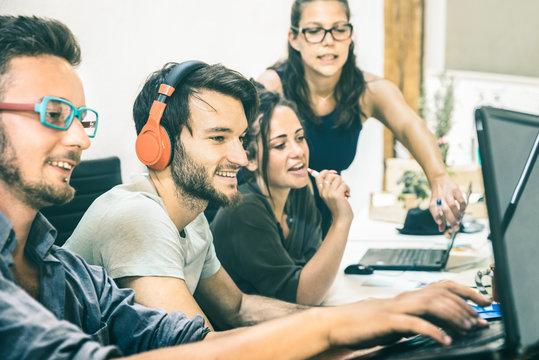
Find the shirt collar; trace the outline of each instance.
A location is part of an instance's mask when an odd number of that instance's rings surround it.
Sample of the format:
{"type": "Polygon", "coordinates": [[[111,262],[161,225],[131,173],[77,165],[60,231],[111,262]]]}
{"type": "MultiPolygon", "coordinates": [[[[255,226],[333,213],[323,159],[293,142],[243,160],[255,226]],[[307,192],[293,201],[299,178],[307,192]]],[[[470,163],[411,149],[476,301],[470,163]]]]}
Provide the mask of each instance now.
{"type": "Polygon", "coordinates": [[[13,224],[5,214],[0,210],[0,254],[4,257],[9,254],[10,257],[15,248],[17,242],[16,237],[13,230],[13,224]]]}
{"type": "Polygon", "coordinates": [[[55,228],[50,223],[40,212],[38,212],[32,224],[28,237],[26,248],[27,251],[34,251],[38,257],[44,260],[52,260],[51,258],[47,259],[51,248],[54,244],[56,238],[57,232],[55,228]]]}

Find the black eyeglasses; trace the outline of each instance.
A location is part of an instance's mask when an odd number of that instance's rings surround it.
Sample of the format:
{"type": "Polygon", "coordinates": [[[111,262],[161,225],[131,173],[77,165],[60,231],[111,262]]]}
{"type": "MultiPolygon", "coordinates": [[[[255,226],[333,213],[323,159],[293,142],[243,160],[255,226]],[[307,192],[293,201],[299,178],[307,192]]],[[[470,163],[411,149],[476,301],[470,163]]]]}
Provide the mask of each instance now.
{"type": "Polygon", "coordinates": [[[322,27],[314,27],[300,28],[292,26],[291,29],[297,32],[301,32],[304,36],[307,42],[312,43],[319,43],[323,42],[327,34],[330,33],[335,41],[343,41],[351,38],[353,30],[353,25],[348,23],[349,24],[342,24],[336,25],[329,29],[326,29],[322,27]]]}

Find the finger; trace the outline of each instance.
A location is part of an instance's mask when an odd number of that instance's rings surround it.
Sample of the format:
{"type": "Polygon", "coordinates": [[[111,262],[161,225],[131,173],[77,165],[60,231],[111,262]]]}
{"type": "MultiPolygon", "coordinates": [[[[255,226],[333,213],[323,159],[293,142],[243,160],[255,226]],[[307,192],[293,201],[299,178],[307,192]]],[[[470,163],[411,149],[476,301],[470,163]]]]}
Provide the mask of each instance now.
{"type": "Polygon", "coordinates": [[[447,322],[447,327],[461,334],[465,333],[478,325],[479,316],[464,299],[449,291],[447,291],[444,296],[440,296],[440,305],[444,307],[441,314],[439,314],[440,318],[447,322]]]}
{"type": "Polygon", "coordinates": [[[432,197],[430,202],[429,209],[432,216],[434,220],[438,226],[439,231],[442,232],[445,230],[446,224],[442,209],[441,208],[441,199],[432,197]]]}
{"type": "Polygon", "coordinates": [[[454,189],[453,195],[458,204],[460,213],[460,217],[462,217],[464,214],[465,210],[467,206],[466,200],[461,192],[457,189],[455,191],[454,189]]]}
{"type": "Polygon", "coordinates": [[[476,291],[476,290],[460,284],[458,284],[452,281],[447,281],[439,283],[440,285],[445,286],[452,292],[462,298],[470,300],[482,307],[490,305],[492,302],[492,300],[476,291]]]}
{"type": "Polygon", "coordinates": [[[460,212],[460,211],[456,202],[452,199],[449,200],[444,202],[443,201],[442,207],[443,213],[446,220],[452,228],[454,232],[459,230],[460,212]]]}
{"type": "Polygon", "coordinates": [[[402,334],[411,333],[419,334],[427,336],[440,343],[448,346],[452,341],[445,331],[428,321],[412,315],[400,314],[396,314],[392,319],[392,323],[395,331],[402,334]]]}

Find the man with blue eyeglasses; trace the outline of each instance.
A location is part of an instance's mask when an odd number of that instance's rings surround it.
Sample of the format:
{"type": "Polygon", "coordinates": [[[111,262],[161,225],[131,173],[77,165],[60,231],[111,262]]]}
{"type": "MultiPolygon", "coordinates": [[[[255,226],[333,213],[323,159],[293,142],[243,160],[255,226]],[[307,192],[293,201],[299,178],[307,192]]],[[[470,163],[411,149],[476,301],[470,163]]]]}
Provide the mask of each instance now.
{"type": "Polygon", "coordinates": [[[213,358],[232,359],[288,359],[309,358],[331,347],[349,344],[372,344],[413,332],[420,332],[445,343],[450,341],[442,329],[422,318],[434,319],[455,331],[461,331],[482,323],[460,297],[468,297],[481,306],[489,302],[472,290],[453,283],[435,285],[419,291],[401,295],[394,299],[370,300],[339,307],[310,309],[251,327],[222,332],[209,332],[200,314],[189,318],[179,311],[168,313],[161,309],[150,309],[134,303],[132,289],[119,289],[102,268],[90,265],[69,251],[54,245],[56,231],[39,211],[43,206],[64,204],[73,198],[74,191],[68,182],[74,167],[79,163],[82,151],[88,148],[97,128],[97,113],[86,106],[82,84],[73,67],[80,62],[80,49],[71,32],[58,21],[33,17],[0,16],[0,359],[104,359],[132,354],[131,359],[213,358]],[[444,301],[433,302],[435,297],[444,301]]]}

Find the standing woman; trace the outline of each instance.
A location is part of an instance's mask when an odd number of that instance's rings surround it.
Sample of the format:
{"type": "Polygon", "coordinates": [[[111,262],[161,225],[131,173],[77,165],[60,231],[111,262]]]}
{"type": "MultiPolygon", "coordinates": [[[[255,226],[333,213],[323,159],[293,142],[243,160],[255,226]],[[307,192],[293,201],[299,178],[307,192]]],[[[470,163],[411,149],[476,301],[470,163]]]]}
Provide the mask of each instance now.
{"type": "Polygon", "coordinates": [[[308,173],[309,151],[302,126],[292,103],[284,99],[279,94],[261,90],[260,94],[260,108],[258,118],[249,130],[246,147],[249,164],[244,175],[246,182],[239,187],[244,197],[238,207],[220,208],[211,225],[216,252],[224,267],[243,292],[264,295],[302,304],[317,305],[321,303],[337,274],[353,217],[352,209],[345,195],[350,190],[336,172],[325,170],[315,177],[315,182],[321,197],[333,216],[333,221],[323,242],[320,224],[320,216],[315,204],[308,173]]]}
{"type": "MultiPolygon", "coordinates": [[[[352,38],[353,28],[350,22],[350,10],[347,0],[296,0],[292,5],[291,26],[288,35],[288,58],[275,64],[263,73],[258,80],[270,90],[279,92],[295,103],[303,121],[311,155],[309,166],[314,169],[334,169],[340,172],[349,167],[355,156],[359,134],[365,121],[371,117],[380,120],[411,153],[426,173],[432,192],[429,208],[441,232],[445,229],[446,221],[456,230],[466,205],[463,195],[447,173],[434,138],[421,119],[406,103],[401,92],[392,82],[362,71],[357,67],[352,38]],[[437,206],[437,199],[441,200],[442,217],[437,206]]],[[[328,212],[321,208],[324,218],[323,228],[326,229],[331,220],[328,212]]]]}

